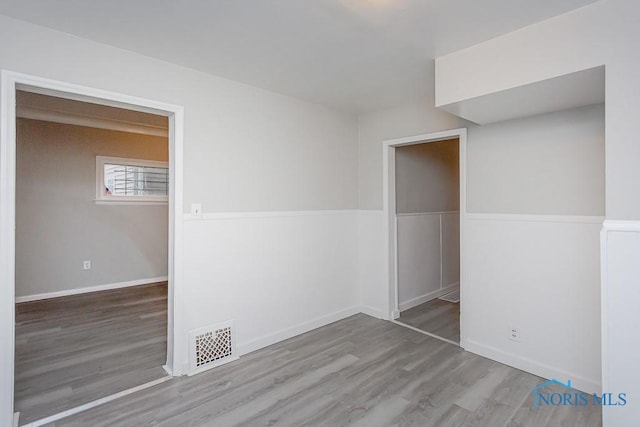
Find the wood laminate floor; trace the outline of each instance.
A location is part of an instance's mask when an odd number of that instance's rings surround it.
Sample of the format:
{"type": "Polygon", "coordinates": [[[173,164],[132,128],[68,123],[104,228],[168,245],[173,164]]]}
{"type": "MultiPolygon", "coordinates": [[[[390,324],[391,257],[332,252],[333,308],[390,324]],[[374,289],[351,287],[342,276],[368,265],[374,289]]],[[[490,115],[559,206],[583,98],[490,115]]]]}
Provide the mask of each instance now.
{"type": "Polygon", "coordinates": [[[458,347],[389,322],[360,314],[243,356],[238,360],[191,377],[180,377],[60,421],[55,426],[129,427],[134,426],[338,426],[452,426],[523,427],[566,426],[587,427],[602,425],[600,407],[533,407],[532,388],[544,382],[541,378],[467,352],[458,347]]]}
{"type": "Polygon", "coordinates": [[[437,298],[402,312],[397,321],[457,343],[460,342],[460,304],[444,301],[437,298]]]}
{"type": "Polygon", "coordinates": [[[166,362],[167,286],[165,282],[156,284],[16,304],[15,410],[21,412],[20,425],[39,419],[165,376],[162,366],[166,362]]]}

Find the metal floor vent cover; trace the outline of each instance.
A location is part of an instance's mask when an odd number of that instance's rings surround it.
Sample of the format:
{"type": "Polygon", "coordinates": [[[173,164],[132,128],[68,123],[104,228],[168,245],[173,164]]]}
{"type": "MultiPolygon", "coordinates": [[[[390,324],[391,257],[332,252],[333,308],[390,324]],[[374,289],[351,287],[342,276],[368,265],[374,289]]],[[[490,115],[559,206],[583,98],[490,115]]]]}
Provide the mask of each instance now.
{"type": "Polygon", "coordinates": [[[203,371],[232,361],[238,359],[237,353],[235,347],[235,329],[233,321],[229,321],[206,327],[190,331],[190,357],[189,376],[203,371]]]}

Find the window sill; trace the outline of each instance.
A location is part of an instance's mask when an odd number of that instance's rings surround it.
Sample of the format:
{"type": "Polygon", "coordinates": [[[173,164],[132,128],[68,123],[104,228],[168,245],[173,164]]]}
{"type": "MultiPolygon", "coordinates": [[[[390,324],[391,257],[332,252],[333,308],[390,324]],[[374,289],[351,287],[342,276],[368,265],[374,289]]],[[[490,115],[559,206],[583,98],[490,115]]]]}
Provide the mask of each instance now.
{"type": "Polygon", "coordinates": [[[168,201],[162,201],[140,200],[114,200],[94,199],[94,203],[97,205],[168,205],[168,201]]]}

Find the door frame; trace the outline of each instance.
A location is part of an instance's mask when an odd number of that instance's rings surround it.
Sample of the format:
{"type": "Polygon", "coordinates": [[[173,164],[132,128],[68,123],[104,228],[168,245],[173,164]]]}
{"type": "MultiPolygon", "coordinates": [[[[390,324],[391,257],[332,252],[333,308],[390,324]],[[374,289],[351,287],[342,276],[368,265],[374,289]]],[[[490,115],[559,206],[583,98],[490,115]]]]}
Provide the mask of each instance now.
{"type": "Polygon", "coordinates": [[[459,142],[460,214],[460,291],[461,295],[460,304],[460,346],[464,349],[466,341],[467,321],[465,314],[465,307],[469,306],[470,296],[466,272],[465,251],[466,234],[465,229],[467,212],[466,207],[466,160],[467,128],[462,128],[383,141],[383,203],[387,239],[388,281],[388,319],[392,321],[399,317],[398,284],[398,272],[396,202],[396,186],[395,151],[397,147],[435,142],[458,138],[459,142]]]}
{"type": "MultiPolygon", "coordinates": [[[[0,70],[0,343],[0,414],[13,416],[15,337],[15,203],[16,169],[16,90],[22,90],[71,99],[167,116],[169,123],[169,171],[170,175],[168,241],[168,303],[167,358],[164,368],[171,376],[182,375],[185,343],[182,331],[183,257],[183,160],[184,108],[180,106],[131,96],[115,92],[107,91],[5,70],[0,70]]],[[[10,421],[0,420],[0,424],[10,421]]]]}

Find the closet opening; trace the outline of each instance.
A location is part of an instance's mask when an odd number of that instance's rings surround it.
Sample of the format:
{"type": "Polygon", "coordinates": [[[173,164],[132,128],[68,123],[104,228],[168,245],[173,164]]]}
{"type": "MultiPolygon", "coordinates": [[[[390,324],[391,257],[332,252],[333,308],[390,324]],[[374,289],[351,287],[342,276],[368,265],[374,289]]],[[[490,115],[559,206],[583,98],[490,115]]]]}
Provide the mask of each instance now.
{"type": "Polygon", "coordinates": [[[390,239],[390,277],[392,296],[391,319],[396,323],[456,345],[461,345],[461,314],[464,302],[461,275],[462,230],[464,207],[464,145],[465,129],[429,135],[424,135],[386,142],[388,161],[388,207],[390,239]]]}

